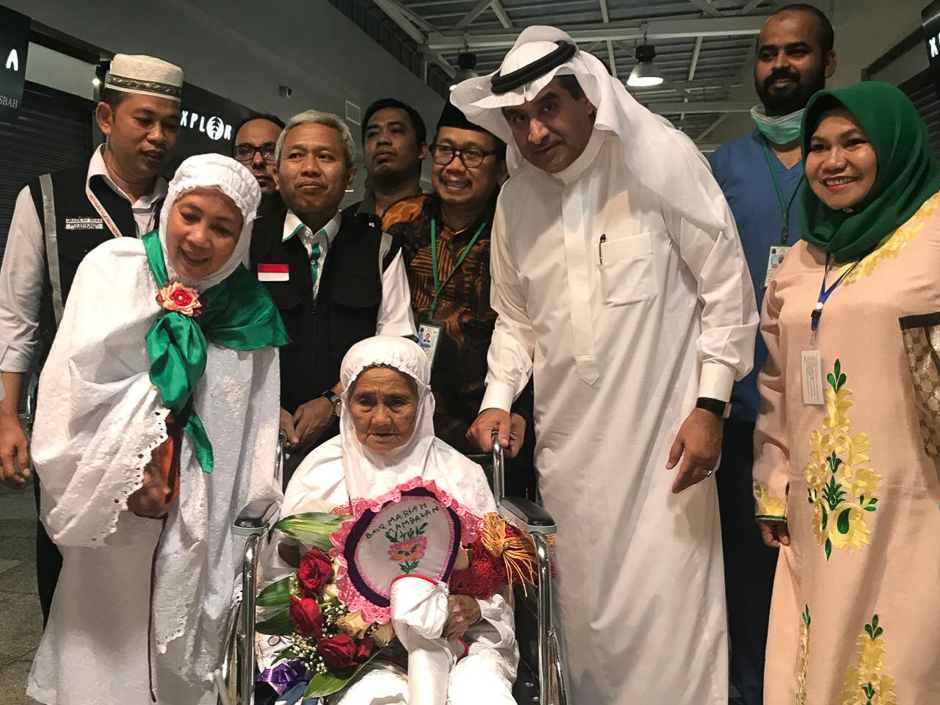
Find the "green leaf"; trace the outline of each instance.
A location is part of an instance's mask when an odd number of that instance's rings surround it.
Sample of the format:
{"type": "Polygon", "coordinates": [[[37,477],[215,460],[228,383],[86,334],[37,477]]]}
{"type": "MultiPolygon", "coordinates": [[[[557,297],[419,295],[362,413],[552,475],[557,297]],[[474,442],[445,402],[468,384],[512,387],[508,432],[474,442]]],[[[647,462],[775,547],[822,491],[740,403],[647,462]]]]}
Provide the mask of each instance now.
{"type": "Polygon", "coordinates": [[[872,512],[876,511],[877,508],[873,506],[869,505],[864,508],[865,511],[872,512]]]}
{"type": "Polygon", "coordinates": [[[808,605],[806,603],[804,612],[802,616],[802,619],[805,626],[809,627],[811,623],[810,611],[808,605]]]}
{"type": "Polygon", "coordinates": [[[827,527],[828,521],[828,514],[824,505],[821,508],[822,514],[822,518],[821,527],[824,531],[827,527]]]}
{"type": "Polygon", "coordinates": [[[289,609],[283,609],[271,617],[258,623],[255,630],[263,634],[274,635],[289,635],[293,633],[295,629],[294,625],[290,618],[289,609]]]}
{"type": "Polygon", "coordinates": [[[278,655],[278,660],[290,660],[298,658],[298,656],[292,647],[288,647],[278,655]]]}
{"type": "Polygon", "coordinates": [[[258,607],[273,607],[289,605],[291,596],[290,589],[291,575],[269,585],[261,591],[257,598],[256,603],[258,607]]]}
{"type": "Polygon", "coordinates": [[[309,546],[315,547],[326,552],[333,548],[330,537],[333,532],[339,529],[344,521],[351,517],[344,515],[339,515],[323,512],[310,512],[286,517],[275,524],[275,528],[309,546]]]}
{"type": "Polygon", "coordinates": [[[836,378],[840,377],[841,373],[841,361],[838,359],[836,359],[834,365],[834,371],[836,378]]]}
{"type": "Polygon", "coordinates": [[[874,635],[874,639],[876,639],[883,634],[883,628],[879,627],[875,630],[874,635]]]}
{"type": "Polygon", "coordinates": [[[348,676],[342,677],[334,675],[329,673],[325,674],[317,673],[312,677],[304,694],[304,698],[321,697],[331,695],[339,691],[357,675],[382,649],[380,648],[374,650],[371,656],[364,662],[356,667],[348,676]]]}
{"type": "Polygon", "coordinates": [[[838,391],[837,388],[836,379],[832,373],[827,374],[827,381],[831,388],[832,387],[834,391],[838,391]]]}
{"type": "Polygon", "coordinates": [[[827,539],[825,543],[825,553],[827,561],[830,557],[832,549],[832,547],[831,540],[827,538],[827,539]]]}
{"type": "Polygon", "coordinates": [[[838,388],[841,389],[845,384],[847,380],[846,375],[842,374],[840,374],[838,380],[838,388]]]}
{"type": "Polygon", "coordinates": [[[851,511],[851,508],[847,508],[840,513],[837,522],[837,528],[839,532],[844,535],[848,533],[850,525],[849,519],[851,511]]]}
{"type": "Polygon", "coordinates": [[[872,497],[869,501],[869,505],[873,505],[877,504],[878,500],[879,499],[872,497]]]}

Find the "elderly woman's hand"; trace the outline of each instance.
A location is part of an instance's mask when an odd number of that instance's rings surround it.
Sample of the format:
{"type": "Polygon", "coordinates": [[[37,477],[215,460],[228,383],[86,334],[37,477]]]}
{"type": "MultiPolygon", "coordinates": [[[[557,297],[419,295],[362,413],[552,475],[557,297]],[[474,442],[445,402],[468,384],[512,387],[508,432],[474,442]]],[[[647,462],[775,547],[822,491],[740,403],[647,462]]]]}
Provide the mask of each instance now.
{"type": "Polygon", "coordinates": [[[142,487],[129,496],[127,504],[129,510],[138,516],[149,518],[161,518],[167,513],[169,504],[166,500],[172,490],[159,470],[152,463],[145,468],[142,487]]]}
{"type": "Polygon", "coordinates": [[[461,638],[470,626],[481,620],[481,611],[477,599],[469,596],[450,594],[448,598],[448,609],[449,615],[442,633],[447,640],[455,641],[461,638]]]}

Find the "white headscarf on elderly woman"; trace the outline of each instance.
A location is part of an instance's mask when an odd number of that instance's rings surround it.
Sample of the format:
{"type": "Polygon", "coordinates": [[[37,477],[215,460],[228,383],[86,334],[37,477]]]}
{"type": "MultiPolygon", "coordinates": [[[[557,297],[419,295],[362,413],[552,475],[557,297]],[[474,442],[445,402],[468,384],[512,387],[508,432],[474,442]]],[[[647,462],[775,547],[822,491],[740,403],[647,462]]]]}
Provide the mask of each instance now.
{"type": "MultiPolygon", "coordinates": [[[[481,467],[436,437],[433,428],[434,398],[429,388],[430,370],[426,354],[418,345],[404,338],[380,336],[363,340],[350,348],[343,360],[340,373],[344,391],[340,435],[324,443],[307,456],[293,476],[285,494],[282,516],[309,511],[327,511],[347,504],[351,498],[375,498],[414,477],[430,480],[478,516],[495,510],[495,503],[481,467]],[[365,370],[378,366],[390,367],[409,377],[417,386],[418,404],[411,438],[401,446],[382,454],[365,447],[357,438],[349,403],[355,392],[355,382],[365,370]]],[[[468,628],[465,637],[469,654],[457,663],[450,675],[450,704],[511,702],[510,691],[518,663],[518,652],[514,636],[512,607],[500,592],[486,600],[477,600],[482,620],[468,628]]],[[[408,680],[401,668],[376,664],[339,696],[339,703],[407,702],[408,680]]]]}
{"type": "Polygon", "coordinates": [[[237,557],[230,526],[233,515],[251,498],[280,496],[273,475],[279,402],[276,346],[287,338],[266,293],[240,265],[250,245],[251,224],[260,198],[259,186],[245,167],[221,155],[202,155],[185,160],[170,185],[159,232],[141,239],[117,238],[92,251],[79,267],[57,335],[42,373],[32,450],[42,489],[42,518],[53,540],[63,548],[65,563],[49,625],[35,662],[30,688],[39,701],[54,702],[54,692],[68,692],[73,703],[97,702],[104,692],[109,701],[143,702],[148,693],[147,636],[153,637],[155,686],[162,700],[182,704],[207,702],[234,587],[237,557]],[[198,322],[157,302],[162,285],[179,279],[167,254],[167,230],[173,205],[184,193],[196,188],[215,188],[231,198],[245,221],[234,251],[218,271],[202,280],[185,282],[205,295],[198,322]],[[140,487],[153,451],[167,439],[167,417],[171,409],[187,434],[180,441],[180,491],[164,522],[136,516],[127,510],[127,498],[140,487]],[[201,443],[184,419],[196,419],[204,437],[201,443]],[[161,674],[172,673],[177,692],[161,674]]]}
{"type": "Polygon", "coordinates": [[[314,469],[317,465],[341,459],[347,497],[352,499],[376,497],[415,477],[434,481],[441,488],[479,516],[496,508],[482,468],[435,436],[433,427],[434,399],[430,389],[430,369],[426,354],[418,345],[404,338],[389,336],[377,336],[359,342],[349,349],[341,364],[341,381],[344,389],[339,436],[312,452],[296,472],[297,483],[292,482],[285,497],[284,514],[291,513],[303,504],[304,497],[323,495],[321,481],[329,482],[335,478],[319,474],[314,469]],[[417,410],[411,438],[403,445],[382,454],[365,447],[358,439],[349,407],[356,381],[365,370],[378,366],[390,367],[406,375],[415,383],[418,394],[417,410]]]}

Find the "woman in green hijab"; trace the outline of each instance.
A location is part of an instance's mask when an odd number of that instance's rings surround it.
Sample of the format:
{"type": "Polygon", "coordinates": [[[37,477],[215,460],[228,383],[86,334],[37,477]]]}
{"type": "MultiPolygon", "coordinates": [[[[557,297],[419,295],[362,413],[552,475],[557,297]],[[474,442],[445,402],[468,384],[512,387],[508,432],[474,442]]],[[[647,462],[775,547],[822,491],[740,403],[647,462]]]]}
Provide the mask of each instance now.
{"type": "Polygon", "coordinates": [[[757,422],[754,478],[757,518],[765,543],[780,549],[771,613],[764,688],[766,705],[801,703],[879,705],[935,703],[940,696],[940,610],[935,609],[940,558],[940,481],[920,431],[916,393],[899,318],[940,312],[940,164],[932,153],[925,125],[906,96],[892,85],[870,82],[816,94],[805,110],[801,137],[808,190],[801,198],[803,240],[791,250],[766,292],[761,329],[770,354],[760,376],[761,412],[757,422]]]}

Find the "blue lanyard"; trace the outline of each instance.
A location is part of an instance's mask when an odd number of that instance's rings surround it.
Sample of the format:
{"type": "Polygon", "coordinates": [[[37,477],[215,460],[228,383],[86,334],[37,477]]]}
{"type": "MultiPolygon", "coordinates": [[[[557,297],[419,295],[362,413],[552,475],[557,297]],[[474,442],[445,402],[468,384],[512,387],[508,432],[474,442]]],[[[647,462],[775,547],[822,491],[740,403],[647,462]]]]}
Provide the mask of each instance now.
{"type": "Polygon", "coordinates": [[[827,254],[824,274],[817,303],[811,314],[811,331],[816,332],[823,310],[825,304],[830,296],[848,274],[853,271],[858,264],[860,260],[858,260],[848,269],[827,289],[825,285],[832,259],[831,254],[827,254]]]}

